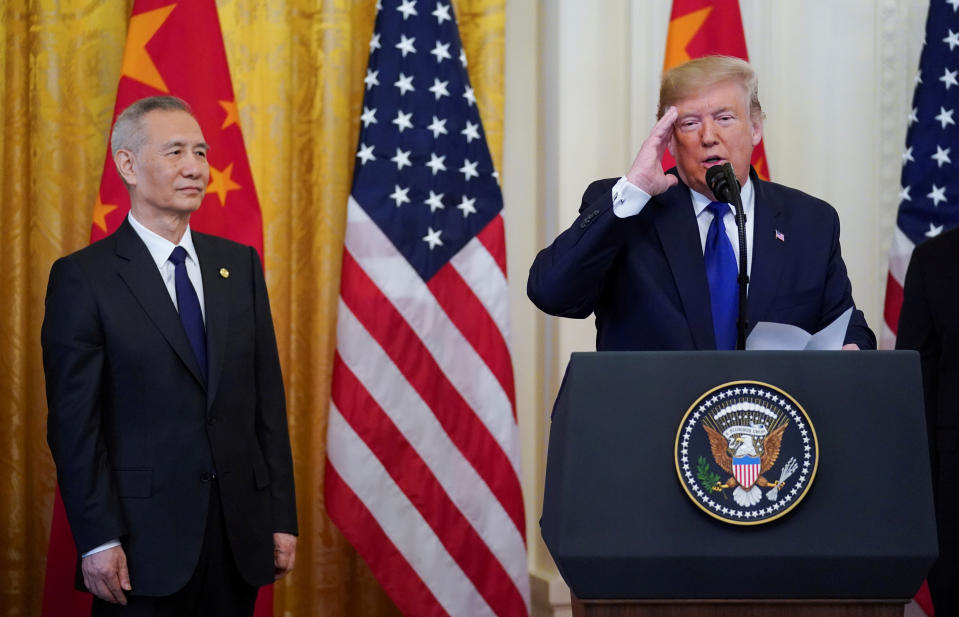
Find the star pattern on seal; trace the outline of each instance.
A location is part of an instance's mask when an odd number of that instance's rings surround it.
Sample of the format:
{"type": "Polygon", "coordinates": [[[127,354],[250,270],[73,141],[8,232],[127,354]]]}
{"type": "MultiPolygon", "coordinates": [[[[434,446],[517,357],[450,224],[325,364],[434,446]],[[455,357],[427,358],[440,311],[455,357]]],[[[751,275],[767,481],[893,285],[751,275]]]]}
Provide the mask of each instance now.
{"type": "MultiPolygon", "coordinates": [[[[700,506],[726,522],[754,524],[777,518],[795,506],[811,485],[815,463],[818,458],[818,448],[807,415],[790,397],[768,386],[755,387],[751,382],[747,388],[740,383],[718,387],[695,403],[681,425],[677,447],[677,463],[684,486],[700,506]],[[802,459],[794,475],[784,484],[785,490],[778,493],[775,500],[761,501],[750,508],[717,501],[714,491],[705,490],[696,476],[697,466],[691,458],[696,449],[691,445],[697,428],[714,408],[727,409],[734,407],[743,397],[751,397],[788,417],[798,436],[792,439],[801,443],[797,453],[802,459]]],[[[777,465],[774,473],[780,472],[777,465]]]]}

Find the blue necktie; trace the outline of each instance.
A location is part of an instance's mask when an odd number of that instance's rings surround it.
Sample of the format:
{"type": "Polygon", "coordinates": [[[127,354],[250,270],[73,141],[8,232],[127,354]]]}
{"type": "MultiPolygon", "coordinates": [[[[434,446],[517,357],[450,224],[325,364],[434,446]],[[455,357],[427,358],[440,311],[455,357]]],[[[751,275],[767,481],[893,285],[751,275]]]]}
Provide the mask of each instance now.
{"type": "Polygon", "coordinates": [[[168,259],[175,265],[175,286],[179,316],[205,381],[207,377],[207,359],[204,322],[197,294],[188,276],[185,264],[187,254],[185,249],[181,246],[176,246],[168,259]]]}
{"type": "Polygon", "coordinates": [[[724,216],[731,213],[729,203],[711,202],[707,207],[714,217],[707,234],[704,256],[711,300],[713,323],[717,349],[735,349],[737,338],[736,321],[738,317],[738,285],[737,280],[738,270],[732,245],[727,235],[723,221],[724,216]]]}

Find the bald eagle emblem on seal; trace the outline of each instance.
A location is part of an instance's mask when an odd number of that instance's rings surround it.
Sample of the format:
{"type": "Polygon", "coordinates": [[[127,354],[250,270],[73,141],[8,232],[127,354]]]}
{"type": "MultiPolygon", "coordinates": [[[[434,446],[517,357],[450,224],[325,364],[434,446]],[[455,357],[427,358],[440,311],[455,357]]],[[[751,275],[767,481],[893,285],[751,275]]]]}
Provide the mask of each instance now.
{"type": "Polygon", "coordinates": [[[777,519],[791,511],[808,493],[818,469],[819,448],[815,431],[808,416],[799,403],[784,391],[772,385],[755,381],[736,381],[717,386],[704,394],[686,411],[677,434],[675,455],[678,477],[686,493],[698,507],[714,518],[736,525],[757,525],[777,519]]]}

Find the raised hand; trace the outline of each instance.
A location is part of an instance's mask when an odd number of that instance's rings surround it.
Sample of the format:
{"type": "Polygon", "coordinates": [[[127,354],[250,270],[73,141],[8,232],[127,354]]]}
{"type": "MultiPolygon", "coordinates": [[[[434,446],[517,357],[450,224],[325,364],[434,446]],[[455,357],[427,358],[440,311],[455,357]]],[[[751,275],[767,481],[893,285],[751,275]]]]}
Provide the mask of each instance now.
{"type": "Polygon", "coordinates": [[[663,192],[678,183],[678,178],[673,175],[664,173],[662,166],[663,157],[673,133],[673,125],[679,115],[675,106],[668,109],[654,126],[647,138],[643,143],[626,176],[627,180],[653,197],[663,192]]]}

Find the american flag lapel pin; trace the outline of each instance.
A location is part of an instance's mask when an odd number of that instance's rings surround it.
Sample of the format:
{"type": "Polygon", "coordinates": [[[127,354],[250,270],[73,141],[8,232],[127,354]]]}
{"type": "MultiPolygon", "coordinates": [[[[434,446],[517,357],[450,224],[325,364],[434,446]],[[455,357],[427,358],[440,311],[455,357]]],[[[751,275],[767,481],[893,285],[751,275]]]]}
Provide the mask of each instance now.
{"type": "Polygon", "coordinates": [[[777,229],[775,231],[775,236],[778,241],[782,242],[786,241],[785,240],[784,234],[777,229]]]}

